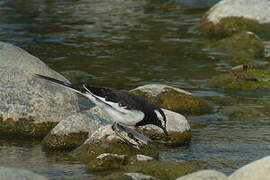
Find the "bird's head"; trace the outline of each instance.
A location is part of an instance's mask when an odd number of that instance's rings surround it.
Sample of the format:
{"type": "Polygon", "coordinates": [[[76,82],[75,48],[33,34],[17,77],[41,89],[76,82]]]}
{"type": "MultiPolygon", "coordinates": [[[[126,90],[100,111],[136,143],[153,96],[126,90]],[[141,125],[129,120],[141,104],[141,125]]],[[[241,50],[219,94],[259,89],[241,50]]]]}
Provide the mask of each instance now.
{"type": "Polygon", "coordinates": [[[159,127],[163,130],[167,137],[168,135],[168,133],[166,129],[166,117],[164,112],[160,109],[155,109],[154,111],[156,115],[157,120],[155,121],[155,125],[159,127]]]}

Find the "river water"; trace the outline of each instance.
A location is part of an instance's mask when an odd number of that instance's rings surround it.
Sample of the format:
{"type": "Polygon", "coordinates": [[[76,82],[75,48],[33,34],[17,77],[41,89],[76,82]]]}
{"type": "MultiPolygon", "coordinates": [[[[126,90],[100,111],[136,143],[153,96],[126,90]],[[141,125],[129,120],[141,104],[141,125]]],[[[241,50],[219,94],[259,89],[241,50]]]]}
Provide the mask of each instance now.
{"type": "MultiPolygon", "coordinates": [[[[209,114],[198,116],[187,116],[192,129],[192,141],[189,146],[176,148],[160,153],[163,160],[171,159],[190,162],[199,169],[211,168],[229,174],[238,168],[252,161],[268,155],[270,150],[269,121],[269,112],[268,112],[270,93],[264,90],[250,91],[230,91],[207,87],[207,80],[220,73],[215,69],[231,67],[225,60],[232,54],[212,50],[208,45],[209,40],[205,39],[196,28],[196,26],[210,6],[219,0],[87,0],[0,0],[0,40],[14,44],[21,47],[42,60],[52,68],[59,72],[66,74],[72,74],[81,78],[74,79],[75,83],[90,82],[95,85],[127,90],[149,83],[160,83],[180,87],[206,99],[213,105],[214,111],[209,114]],[[259,114],[255,117],[237,118],[224,114],[217,113],[219,109],[235,107],[251,108],[259,114]]],[[[25,168],[53,179],[94,179],[93,175],[85,169],[83,164],[64,153],[46,153],[42,151],[39,142],[2,140],[0,142],[0,166],[8,166],[25,168]]]]}

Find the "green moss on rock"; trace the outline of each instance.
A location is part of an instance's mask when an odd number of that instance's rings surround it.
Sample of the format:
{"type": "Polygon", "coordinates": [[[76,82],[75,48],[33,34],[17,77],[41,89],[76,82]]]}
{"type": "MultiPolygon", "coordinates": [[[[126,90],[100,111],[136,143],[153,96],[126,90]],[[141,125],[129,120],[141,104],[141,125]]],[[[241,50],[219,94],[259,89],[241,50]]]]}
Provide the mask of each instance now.
{"type": "Polygon", "coordinates": [[[68,151],[73,150],[78,147],[87,139],[88,135],[88,133],[86,132],[79,132],[79,133],[61,134],[63,135],[52,134],[48,134],[42,141],[42,146],[43,150],[48,151],[68,151]]]}
{"type": "Polygon", "coordinates": [[[253,120],[254,118],[258,118],[264,116],[262,113],[255,109],[250,107],[235,106],[231,106],[229,107],[224,108],[219,111],[223,114],[226,114],[230,119],[241,120],[245,120],[249,119],[253,120]]]}
{"type": "Polygon", "coordinates": [[[88,169],[92,171],[102,171],[106,170],[121,169],[128,164],[128,156],[124,155],[108,154],[101,158],[96,158],[88,163],[87,166],[88,169]]]}
{"type": "Polygon", "coordinates": [[[209,86],[213,87],[222,88],[234,89],[241,90],[263,89],[269,89],[270,87],[270,73],[269,71],[261,70],[249,70],[245,71],[236,73],[230,73],[219,75],[215,77],[214,77],[208,82],[209,86]]]}
{"type": "Polygon", "coordinates": [[[122,140],[118,139],[112,139],[110,142],[101,140],[88,143],[84,144],[78,148],[74,151],[73,150],[73,155],[79,159],[87,163],[95,158],[99,155],[105,153],[120,154],[124,154],[130,156],[132,156],[138,154],[142,154],[150,156],[155,157],[157,158],[159,153],[157,148],[152,144],[147,145],[142,147],[141,148],[140,150],[136,149],[130,145],[126,144],[122,140]]]}
{"type": "Polygon", "coordinates": [[[244,32],[240,32],[232,36],[218,41],[212,44],[212,47],[223,50],[229,51],[234,53],[237,54],[250,57],[260,57],[263,55],[264,49],[264,45],[261,39],[259,38],[254,34],[250,32],[242,31],[244,32]]]}
{"type": "Polygon", "coordinates": [[[157,177],[161,179],[168,180],[173,180],[177,178],[185,175],[191,173],[193,173],[195,170],[190,164],[185,162],[165,161],[151,161],[147,162],[143,162],[136,164],[132,167],[128,167],[128,171],[131,172],[137,172],[153,176],[153,177],[157,177]]]}
{"type": "Polygon", "coordinates": [[[220,20],[219,23],[215,24],[212,22],[205,22],[208,20],[204,19],[204,22],[200,24],[200,28],[205,35],[210,37],[214,37],[221,38],[227,37],[239,32],[244,31],[251,31],[256,33],[265,32],[269,29],[270,26],[266,24],[259,24],[257,21],[249,19],[238,17],[228,17],[220,20]]]}
{"type": "Polygon", "coordinates": [[[17,120],[15,120],[11,118],[4,120],[2,116],[0,119],[0,134],[2,137],[15,138],[35,138],[40,139],[47,135],[50,130],[57,124],[56,122],[52,122],[34,123],[36,122],[32,119],[20,118],[17,120]]]}
{"type": "MultiPolygon", "coordinates": [[[[134,180],[134,178],[123,173],[115,172],[117,173],[112,173],[109,175],[102,178],[99,179],[101,180],[134,180]]],[[[158,180],[160,179],[153,177],[147,176],[144,178],[140,178],[140,180],[158,180]]]]}
{"type": "Polygon", "coordinates": [[[164,91],[156,96],[154,96],[147,92],[137,89],[130,91],[130,92],[140,96],[142,96],[146,98],[152,103],[162,108],[174,111],[183,114],[202,114],[210,111],[211,108],[210,105],[200,98],[196,96],[189,94],[182,93],[177,91],[172,88],[164,88],[164,91]]]}

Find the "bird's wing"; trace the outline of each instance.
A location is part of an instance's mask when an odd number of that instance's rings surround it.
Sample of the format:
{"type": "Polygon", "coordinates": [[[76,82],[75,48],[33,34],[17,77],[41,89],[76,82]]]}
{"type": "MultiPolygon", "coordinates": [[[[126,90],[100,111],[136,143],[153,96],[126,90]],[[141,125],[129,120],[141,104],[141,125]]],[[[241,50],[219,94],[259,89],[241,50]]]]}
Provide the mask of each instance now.
{"type": "Polygon", "coordinates": [[[72,84],[61,81],[53,78],[38,74],[34,74],[38,77],[49,81],[67,88],[80,94],[97,103],[102,103],[105,105],[115,109],[115,110],[121,112],[119,113],[123,113],[124,112],[120,109],[124,107],[121,107],[117,102],[117,98],[114,97],[114,94],[112,90],[104,88],[90,87],[86,87],[84,84],[82,89],[74,87],[72,84]]]}

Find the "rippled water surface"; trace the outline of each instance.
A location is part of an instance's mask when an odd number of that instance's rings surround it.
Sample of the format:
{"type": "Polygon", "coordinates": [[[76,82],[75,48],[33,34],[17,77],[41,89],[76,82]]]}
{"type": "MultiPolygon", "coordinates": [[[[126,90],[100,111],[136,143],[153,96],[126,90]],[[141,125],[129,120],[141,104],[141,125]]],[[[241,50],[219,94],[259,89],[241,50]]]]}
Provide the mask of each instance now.
{"type": "MultiPolygon", "coordinates": [[[[192,129],[193,135],[191,144],[186,147],[175,148],[161,154],[163,159],[187,160],[200,169],[211,168],[219,170],[228,174],[249,162],[269,154],[270,147],[269,126],[269,104],[270,93],[264,90],[256,91],[240,92],[209,88],[206,82],[211,77],[221,73],[215,70],[219,66],[229,67],[225,60],[230,54],[209,49],[208,40],[204,39],[196,28],[197,24],[211,5],[219,0],[202,1],[198,0],[58,0],[1,0],[0,5],[0,39],[5,42],[9,42],[21,47],[44,61],[52,68],[66,75],[71,74],[82,77],[74,80],[76,84],[85,81],[96,85],[119,89],[129,89],[152,82],[172,85],[183,88],[208,100],[214,107],[215,111],[210,114],[199,116],[188,117],[192,129]],[[249,108],[259,112],[255,118],[236,118],[223,114],[215,113],[220,109],[229,108],[233,106],[249,108]]],[[[42,152],[39,143],[4,140],[0,140],[0,165],[25,168],[54,179],[93,179],[94,175],[87,171],[82,164],[66,154],[61,153],[49,154],[42,152]]]]}

